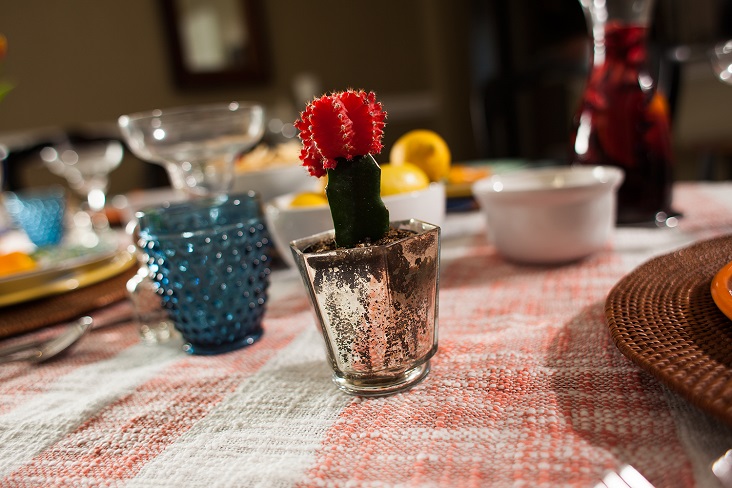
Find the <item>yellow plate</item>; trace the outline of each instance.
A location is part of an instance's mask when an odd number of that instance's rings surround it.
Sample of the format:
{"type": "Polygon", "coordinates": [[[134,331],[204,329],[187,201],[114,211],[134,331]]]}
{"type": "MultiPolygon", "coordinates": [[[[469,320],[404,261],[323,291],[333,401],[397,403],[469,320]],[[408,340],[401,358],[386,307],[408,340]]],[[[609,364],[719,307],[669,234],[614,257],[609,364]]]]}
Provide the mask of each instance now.
{"type": "Polygon", "coordinates": [[[102,240],[96,246],[89,248],[70,242],[44,249],[37,250],[30,255],[36,263],[36,267],[29,270],[25,270],[0,276],[0,295],[5,290],[15,290],[23,286],[26,280],[37,278],[50,281],[81,267],[103,262],[114,256],[118,252],[119,244],[115,241],[102,240]]]}
{"type": "Polygon", "coordinates": [[[112,277],[130,268],[137,260],[127,251],[120,251],[102,259],[93,261],[61,271],[55,269],[48,273],[36,273],[13,280],[6,280],[0,284],[0,307],[8,306],[43,297],[60,294],[91,285],[112,277]]]}
{"type": "Polygon", "coordinates": [[[518,159],[507,159],[503,160],[497,159],[495,160],[490,160],[457,162],[452,165],[451,172],[446,185],[446,196],[448,199],[455,198],[467,198],[472,197],[472,185],[480,179],[491,176],[495,174],[516,170],[526,166],[527,161],[518,159]]]}
{"type": "Polygon", "coordinates": [[[730,281],[732,277],[732,261],[723,267],[714,277],[711,284],[711,293],[713,300],[717,306],[728,318],[732,319],[732,290],[730,281]]]}

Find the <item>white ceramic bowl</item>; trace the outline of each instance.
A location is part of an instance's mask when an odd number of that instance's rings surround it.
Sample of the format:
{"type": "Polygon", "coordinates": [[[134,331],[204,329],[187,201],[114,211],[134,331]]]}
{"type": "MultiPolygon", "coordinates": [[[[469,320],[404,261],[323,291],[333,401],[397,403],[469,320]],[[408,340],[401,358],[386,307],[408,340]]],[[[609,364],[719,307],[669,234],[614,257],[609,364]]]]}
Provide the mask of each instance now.
{"type": "Polygon", "coordinates": [[[486,219],[488,236],[501,254],[510,260],[526,263],[545,264],[555,264],[581,259],[601,249],[608,243],[615,226],[617,191],[625,175],[620,168],[605,166],[563,166],[528,169],[494,176],[480,180],[473,185],[473,193],[486,219]]]}
{"type": "MultiPolygon", "coordinates": [[[[264,209],[266,223],[272,237],[278,253],[290,266],[295,266],[290,249],[290,241],[332,229],[333,225],[329,207],[325,205],[306,207],[291,207],[290,203],[296,194],[292,193],[271,200],[265,204],[264,209]]],[[[403,220],[414,218],[438,226],[442,225],[445,215],[445,186],[441,183],[433,183],[426,189],[408,193],[383,197],[383,201],[389,210],[390,221],[403,220]]]]}
{"type": "Polygon", "coordinates": [[[252,171],[241,171],[236,173],[233,181],[231,193],[240,193],[252,190],[258,193],[262,202],[266,202],[275,197],[289,193],[294,193],[311,190],[317,185],[316,179],[309,175],[307,169],[297,162],[290,165],[277,166],[272,168],[252,171]]]}

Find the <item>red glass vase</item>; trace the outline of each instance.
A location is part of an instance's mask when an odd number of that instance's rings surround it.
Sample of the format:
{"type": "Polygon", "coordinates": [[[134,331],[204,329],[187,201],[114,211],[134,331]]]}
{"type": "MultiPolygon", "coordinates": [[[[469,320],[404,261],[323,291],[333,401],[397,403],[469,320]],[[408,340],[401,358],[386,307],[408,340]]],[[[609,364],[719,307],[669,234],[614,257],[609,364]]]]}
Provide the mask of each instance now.
{"type": "Polygon", "coordinates": [[[617,223],[624,224],[655,222],[663,224],[671,213],[672,185],[672,154],[668,104],[663,94],[656,90],[656,84],[646,69],[647,55],[647,32],[654,0],[607,0],[602,2],[580,0],[587,19],[593,41],[592,64],[586,86],[573,122],[573,130],[571,160],[575,164],[620,166],[625,172],[625,179],[618,192],[617,223]]]}

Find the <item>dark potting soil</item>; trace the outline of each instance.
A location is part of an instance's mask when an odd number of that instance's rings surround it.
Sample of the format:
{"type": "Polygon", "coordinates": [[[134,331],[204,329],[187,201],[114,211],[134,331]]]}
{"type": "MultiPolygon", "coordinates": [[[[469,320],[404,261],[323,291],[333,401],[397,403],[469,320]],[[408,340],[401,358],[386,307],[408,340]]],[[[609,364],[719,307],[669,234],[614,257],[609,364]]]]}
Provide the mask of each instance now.
{"type": "MultiPolygon", "coordinates": [[[[376,246],[387,245],[415,234],[417,233],[413,231],[405,229],[398,229],[390,228],[386,235],[380,239],[373,242],[369,241],[360,243],[355,246],[357,248],[362,248],[376,246]]],[[[338,249],[338,248],[334,239],[319,241],[305,249],[304,252],[309,253],[319,253],[332,251],[338,249]]]]}

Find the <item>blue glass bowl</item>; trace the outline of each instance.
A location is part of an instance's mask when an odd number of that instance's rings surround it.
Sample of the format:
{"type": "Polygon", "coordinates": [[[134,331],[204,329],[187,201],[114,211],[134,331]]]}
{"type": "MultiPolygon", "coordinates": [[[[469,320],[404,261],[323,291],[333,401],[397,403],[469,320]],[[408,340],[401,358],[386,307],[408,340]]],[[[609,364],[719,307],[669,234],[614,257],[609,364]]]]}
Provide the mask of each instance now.
{"type": "Polygon", "coordinates": [[[64,236],[65,193],[62,187],[50,187],[44,188],[31,189],[15,192],[6,192],[4,196],[5,208],[16,226],[24,231],[33,244],[40,248],[59,244],[64,236]]]}
{"type": "Polygon", "coordinates": [[[259,203],[255,194],[246,194],[194,200],[165,207],[145,210],[137,213],[140,229],[139,248],[147,254],[147,263],[165,308],[186,342],[185,351],[194,354],[216,354],[231,351],[254,343],[263,334],[262,319],[265,312],[270,273],[270,239],[266,228],[262,221],[259,203]]]}

